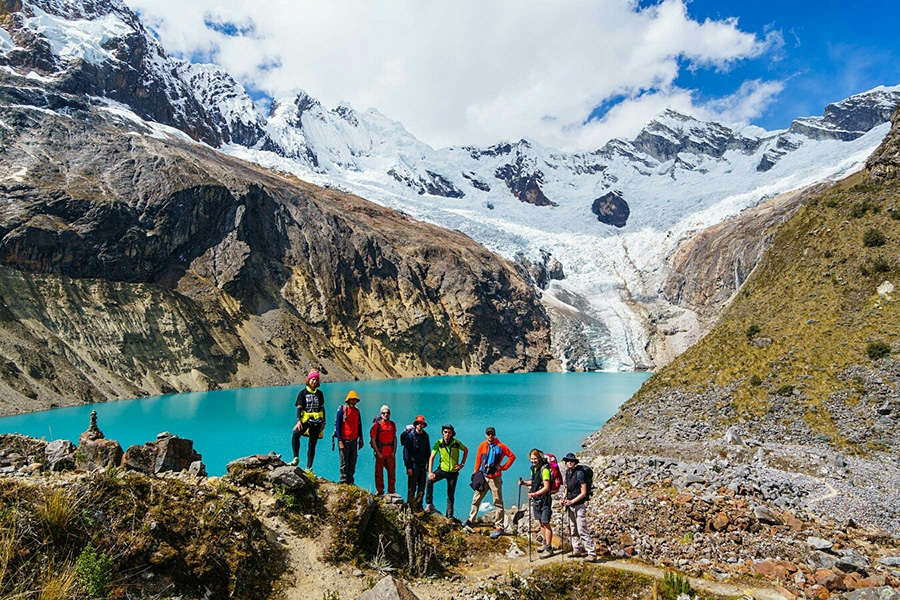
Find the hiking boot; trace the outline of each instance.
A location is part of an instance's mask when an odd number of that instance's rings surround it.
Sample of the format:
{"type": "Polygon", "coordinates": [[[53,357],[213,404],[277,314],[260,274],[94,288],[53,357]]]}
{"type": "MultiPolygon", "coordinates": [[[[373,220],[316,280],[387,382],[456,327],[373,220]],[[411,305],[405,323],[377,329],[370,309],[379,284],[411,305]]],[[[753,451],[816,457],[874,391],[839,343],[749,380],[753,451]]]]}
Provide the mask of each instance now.
{"type": "Polygon", "coordinates": [[[491,540],[492,539],[497,539],[501,536],[503,535],[504,531],[502,527],[497,527],[490,535],[491,540]]]}
{"type": "Polygon", "coordinates": [[[570,554],[571,557],[575,558],[579,558],[588,556],[587,552],[585,550],[581,549],[577,549],[570,554]]]}
{"type": "Polygon", "coordinates": [[[588,555],[584,560],[589,563],[595,563],[599,560],[598,559],[597,555],[588,555]]]}
{"type": "Polygon", "coordinates": [[[554,551],[552,546],[546,546],[538,552],[538,557],[542,559],[550,558],[554,555],[554,551]]]}
{"type": "Polygon", "coordinates": [[[286,464],[289,466],[297,466],[299,462],[299,461],[298,457],[293,457],[293,459],[289,462],[286,464]]]}
{"type": "Polygon", "coordinates": [[[435,512],[435,507],[431,504],[427,504],[424,508],[424,512],[427,514],[431,514],[431,513],[435,512]]]}

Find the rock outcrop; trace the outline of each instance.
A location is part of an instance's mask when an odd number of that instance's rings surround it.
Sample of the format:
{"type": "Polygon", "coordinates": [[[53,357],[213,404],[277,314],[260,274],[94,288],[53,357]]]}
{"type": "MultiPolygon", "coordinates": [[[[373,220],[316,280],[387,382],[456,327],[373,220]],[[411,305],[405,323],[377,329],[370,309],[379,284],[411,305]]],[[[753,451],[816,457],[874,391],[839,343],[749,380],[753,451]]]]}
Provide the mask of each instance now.
{"type": "Polygon", "coordinates": [[[9,86],[0,88],[0,117],[7,126],[0,133],[0,193],[8,202],[0,220],[0,354],[5,357],[0,372],[0,414],[90,401],[240,385],[284,384],[298,381],[310,366],[323,366],[333,378],[543,370],[549,358],[549,322],[534,292],[513,265],[494,256],[463,235],[430,226],[340,192],[319,188],[222,155],[208,147],[162,132],[116,110],[91,107],[76,96],[47,92],[28,94],[9,86]]]}
{"type": "Polygon", "coordinates": [[[625,227],[630,211],[629,206],[620,193],[614,191],[606,194],[594,200],[591,207],[591,211],[596,215],[599,221],[605,224],[620,228],[625,227]]]}

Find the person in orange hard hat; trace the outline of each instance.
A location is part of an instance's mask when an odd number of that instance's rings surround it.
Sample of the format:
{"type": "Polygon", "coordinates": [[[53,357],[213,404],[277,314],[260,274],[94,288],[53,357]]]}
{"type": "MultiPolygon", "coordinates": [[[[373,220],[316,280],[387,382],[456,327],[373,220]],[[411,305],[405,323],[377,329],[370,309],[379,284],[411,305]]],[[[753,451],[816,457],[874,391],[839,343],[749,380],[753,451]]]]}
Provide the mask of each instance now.
{"type": "Polygon", "coordinates": [[[349,390],[345,400],[345,404],[337,410],[335,425],[335,439],[337,440],[340,457],[340,473],[339,482],[353,485],[359,449],[361,449],[363,444],[361,415],[359,410],[356,406],[360,399],[355,390],[349,390]]]}

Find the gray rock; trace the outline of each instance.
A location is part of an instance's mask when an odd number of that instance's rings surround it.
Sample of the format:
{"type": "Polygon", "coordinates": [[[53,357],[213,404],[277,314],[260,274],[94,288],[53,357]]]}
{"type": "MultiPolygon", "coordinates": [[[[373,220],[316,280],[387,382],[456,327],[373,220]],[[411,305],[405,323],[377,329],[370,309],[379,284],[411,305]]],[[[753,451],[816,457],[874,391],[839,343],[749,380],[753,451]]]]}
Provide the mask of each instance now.
{"type": "Polygon", "coordinates": [[[837,560],[836,565],[837,568],[847,573],[855,572],[867,577],[870,566],[868,559],[863,556],[856,553],[848,553],[837,560]]]}
{"type": "Polygon", "coordinates": [[[809,565],[815,569],[826,569],[830,570],[835,568],[838,558],[835,556],[820,551],[816,551],[810,556],[808,561],[809,565]]]}
{"type": "Polygon", "coordinates": [[[203,462],[198,460],[191,463],[187,471],[192,475],[198,477],[207,477],[207,472],[205,466],[203,462]]]}
{"type": "Polygon", "coordinates": [[[815,537],[807,537],[807,545],[815,550],[824,551],[830,550],[833,546],[833,542],[821,538],[815,537]]]}
{"type": "Polygon", "coordinates": [[[274,486],[283,486],[290,491],[298,491],[303,489],[309,485],[309,481],[304,474],[302,469],[298,467],[287,466],[283,466],[274,469],[266,474],[268,481],[274,486]]]}
{"type": "Polygon", "coordinates": [[[418,600],[418,598],[404,582],[391,576],[386,576],[372,588],[359,595],[357,600],[418,600]]]}
{"type": "Polygon", "coordinates": [[[76,447],[70,440],[55,440],[48,443],[45,449],[45,455],[49,469],[56,472],[75,469],[75,461],[76,447]]]}
{"type": "Polygon", "coordinates": [[[743,445],[743,441],[740,435],[736,431],[729,429],[726,433],[724,437],[724,443],[731,445],[743,445]]]}
{"type": "Polygon", "coordinates": [[[900,592],[887,586],[880,587],[861,589],[843,594],[841,597],[847,600],[900,600],[900,592]]]}
{"type": "Polygon", "coordinates": [[[878,562],[883,565],[890,567],[900,567],[900,556],[888,556],[884,557],[878,558],[878,562]]]}
{"type": "Polygon", "coordinates": [[[782,524],[783,521],[779,515],[769,508],[765,506],[758,506],[753,509],[754,516],[762,523],[776,525],[782,524]]]}

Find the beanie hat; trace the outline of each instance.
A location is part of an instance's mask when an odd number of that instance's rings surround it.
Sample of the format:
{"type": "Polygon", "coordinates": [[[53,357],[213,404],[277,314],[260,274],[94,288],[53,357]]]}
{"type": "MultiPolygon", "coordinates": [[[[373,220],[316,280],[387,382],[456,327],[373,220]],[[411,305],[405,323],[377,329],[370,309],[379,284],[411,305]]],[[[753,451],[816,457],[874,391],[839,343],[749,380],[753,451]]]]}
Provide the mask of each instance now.
{"type": "Polygon", "coordinates": [[[310,379],[314,378],[319,379],[320,379],[320,375],[318,371],[314,370],[310,371],[306,378],[307,383],[310,379]]]}

